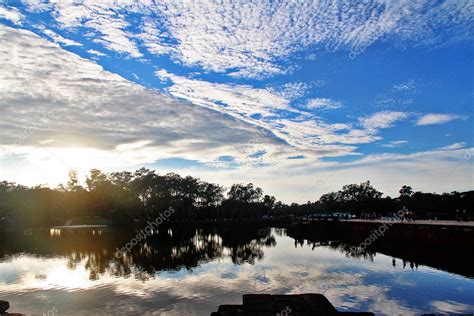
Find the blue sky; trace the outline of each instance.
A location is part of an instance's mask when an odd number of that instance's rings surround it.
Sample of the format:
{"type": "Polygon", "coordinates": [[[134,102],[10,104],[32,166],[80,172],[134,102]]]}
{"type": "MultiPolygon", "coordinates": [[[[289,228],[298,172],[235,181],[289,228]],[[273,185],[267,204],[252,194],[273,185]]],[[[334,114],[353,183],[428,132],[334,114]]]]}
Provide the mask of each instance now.
{"type": "Polygon", "coordinates": [[[473,1],[366,1],[357,5],[336,1],[321,3],[278,2],[255,4],[237,1],[232,3],[161,1],[9,1],[0,2],[0,34],[4,45],[2,61],[1,134],[3,177],[21,183],[54,185],[63,180],[70,167],[86,173],[88,168],[99,167],[107,170],[130,169],[143,165],[165,172],[174,171],[229,185],[233,182],[254,182],[284,201],[312,199],[345,183],[372,180],[378,188],[394,196],[402,184],[412,184],[415,189],[433,191],[467,190],[473,187],[472,143],[474,134],[472,118],[474,7],[473,1]]]}

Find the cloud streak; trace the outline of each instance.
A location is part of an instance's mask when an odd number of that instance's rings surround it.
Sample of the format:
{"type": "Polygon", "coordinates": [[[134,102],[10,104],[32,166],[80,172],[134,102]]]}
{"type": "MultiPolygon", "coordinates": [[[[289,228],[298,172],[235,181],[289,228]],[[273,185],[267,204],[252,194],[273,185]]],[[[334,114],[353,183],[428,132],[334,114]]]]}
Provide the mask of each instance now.
{"type": "Polygon", "coordinates": [[[308,101],[306,105],[306,108],[311,109],[336,109],[341,107],[342,106],[341,102],[333,100],[326,98],[313,98],[308,101]]]}
{"type": "MultiPolygon", "coordinates": [[[[213,110],[218,111],[270,131],[277,137],[293,147],[303,150],[328,151],[326,145],[336,146],[349,154],[353,154],[351,147],[345,144],[353,144],[368,143],[380,139],[377,135],[381,129],[392,127],[396,122],[406,119],[409,113],[384,111],[375,113],[369,116],[361,118],[352,124],[328,123],[319,117],[311,113],[303,112],[292,106],[292,99],[268,89],[259,89],[244,85],[235,85],[216,83],[174,75],[164,70],[160,70],[155,73],[161,80],[169,80],[173,84],[165,89],[173,96],[213,110]]],[[[340,106],[340,102],[325,98],[313,99],[313,107],[319,108],[323,107],[332,108],[340,106]]],[[[294,94],[287,94],[290,98],[294,94]]]]}

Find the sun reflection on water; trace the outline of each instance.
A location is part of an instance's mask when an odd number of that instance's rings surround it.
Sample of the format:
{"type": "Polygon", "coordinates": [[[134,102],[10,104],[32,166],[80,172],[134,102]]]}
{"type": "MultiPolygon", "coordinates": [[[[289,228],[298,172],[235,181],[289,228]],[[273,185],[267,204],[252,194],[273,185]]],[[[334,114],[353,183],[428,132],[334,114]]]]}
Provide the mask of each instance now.
{"type": "Polygon", "coordinates": [[[49,232],[49,235],[52,237],[60,237],[61,235],[61,229],[53,228],[51,228],[49,232]]]}

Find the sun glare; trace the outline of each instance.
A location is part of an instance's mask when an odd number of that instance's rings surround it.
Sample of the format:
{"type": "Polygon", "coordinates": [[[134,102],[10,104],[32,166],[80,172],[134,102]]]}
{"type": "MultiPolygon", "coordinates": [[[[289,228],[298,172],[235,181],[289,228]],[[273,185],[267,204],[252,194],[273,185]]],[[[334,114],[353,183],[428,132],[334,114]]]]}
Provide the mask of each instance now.
{"type": "Polygon", "coordinates": [[[120,167],[119,154],[114,152],[81,147],[51,148],[44,147],[42,148],[29,148],[22,151],[15,152],[15,154],[23,158],[21,170],[14,162],[10,163],[4,171],[4,178],[10,178],[17,182],[31,185],[41,183],[50,186],[55,186],[67,183],[69,171],[73,170],[77,171],[78,179],[84,179],[91,169],[96,168],[103,170],[120,167]],[[9,170],[15,171],[14,177],[9,177],[9,170]]]}

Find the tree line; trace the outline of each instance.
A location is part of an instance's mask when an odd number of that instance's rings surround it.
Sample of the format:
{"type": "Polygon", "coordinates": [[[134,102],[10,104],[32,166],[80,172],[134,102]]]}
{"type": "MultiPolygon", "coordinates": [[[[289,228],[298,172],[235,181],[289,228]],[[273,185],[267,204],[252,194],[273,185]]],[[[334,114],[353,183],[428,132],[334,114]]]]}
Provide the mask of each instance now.
{"type": "Polygon", "coordinates": [[[97,169],[91,169],[82,186],[76,171],[70,171],[68,182],[53,189],[41,186],[29,187],[6,181],[0,182],[0,223],[13,222],[29,225],[41,225],[62,224],[68,219],[96,222],[100,219],[122,224],[137,222],[158,216],[162,212],[170,207],[175,209],[172,220],[193,220],[216,219],[223,220],[246,219],[264,219],[294,215],[325,214],[336,212],[344,212],[359,216],[364,213],[390,214],[404,207],[417,214],[419,218],[434,216],[440,219],[455,219],[456,210],[465,210],[471,214],[474,200],[474,191],[445,193],[441,194],[414,192],[410,186],[403,186],[398,197],[392,198],[375,189],[369,181],[358,184],[345,185],[341,190],[324,194],[315,202],[285,204],[270,195],[265,195],[262,189],[251,184],[234,184],[228,188],[189,176],[183,177],[175,173],[159,174],[145,167],[132,172],[128,171],[105,173],[97,169]]]}

